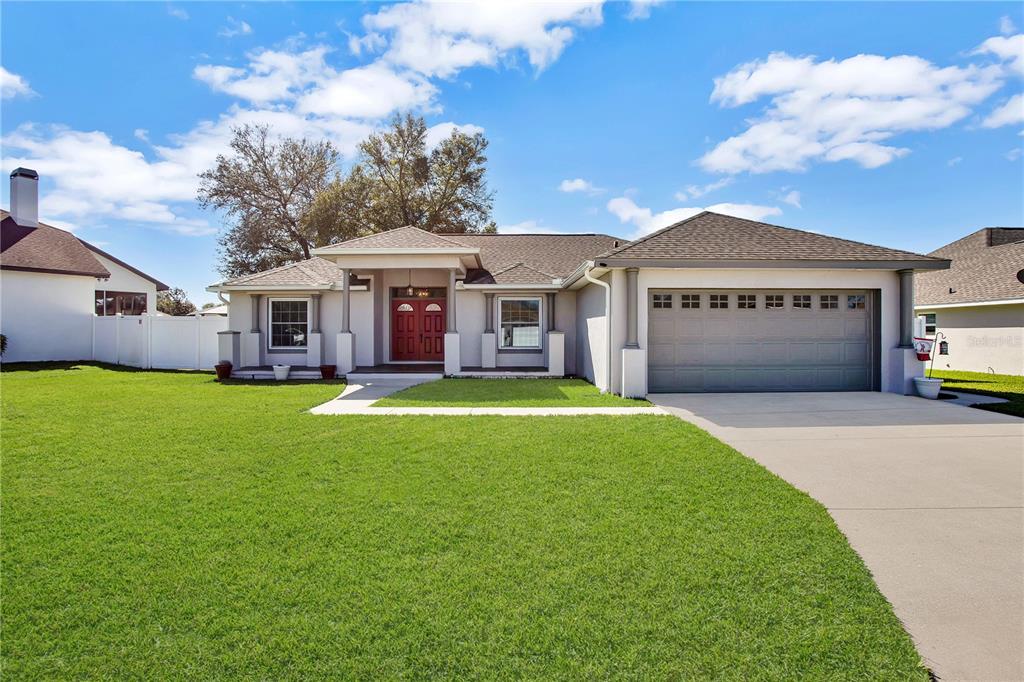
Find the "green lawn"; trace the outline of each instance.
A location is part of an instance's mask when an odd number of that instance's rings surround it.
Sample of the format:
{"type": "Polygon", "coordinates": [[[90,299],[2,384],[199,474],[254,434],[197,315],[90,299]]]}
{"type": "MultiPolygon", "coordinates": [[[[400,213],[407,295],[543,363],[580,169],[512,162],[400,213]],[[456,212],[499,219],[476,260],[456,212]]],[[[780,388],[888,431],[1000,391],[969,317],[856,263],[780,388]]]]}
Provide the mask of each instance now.
{"type": "Polygon", "coordinates": [[[945,370],[932,372],[929,376],[944,379],[943,388],[958,391],[968,392],[999,397],[1007,399],[1010,403],[983,405],[977,406],[983,409],[1008,414],[1024,418],[1024,376],[945,370]]]}
{"type": "Polygon", "coordinates": [[[672,417],[323,417],[303,411],[336,395],[337,385],[215,383],[207,373],[137,373],[82,365],[74,368],[0,373],[2,400],[2,670],[4,680],[72,678],[310,679],[427,677],[504,679],[687,678],[927,679],[911,642],[863,565],[820,505],[705,433],[672,417]]]}
{"type": "Polygon", "coordinates": [[[457,378],[443,379],[414,386],[377,401],[373,406],[382,407],[423,407],[444,406],[467,407],[471,406],[506,407],[643,407],[651,405],[645,400],[626,399],[612,394],[602,394],[595,386],[580,379],[556,379],[552,378],[522,379],[488,379],[457,378]]]}

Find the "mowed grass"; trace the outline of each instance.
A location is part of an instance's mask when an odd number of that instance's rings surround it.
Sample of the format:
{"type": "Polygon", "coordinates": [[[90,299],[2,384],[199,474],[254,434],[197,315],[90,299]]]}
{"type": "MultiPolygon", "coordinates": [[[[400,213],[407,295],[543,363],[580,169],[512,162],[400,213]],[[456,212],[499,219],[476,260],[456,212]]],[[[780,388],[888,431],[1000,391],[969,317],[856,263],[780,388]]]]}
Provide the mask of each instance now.
{"type": "Polygon", "coordinates": [[[1011,402],[976,406],[982,409],[1008,414],[1024,418],[1024,376],[1016,375],[1005,375],[974,372],[943,370],[933,372],[928,376],[944,379],[943,388],[958,391],[994,396],[1004,398],[1011,402]]]}
{"type": "Polygon", "coordinates": [[[672,417],[323,417],[303,411],[334,396],[338,386],[217,384],[209,374],[131,372],[84,366],[75,369],[0,373],[2,458],[3,679],[73,678],[310,679],[428,677],[495,679],[690,678],[927,679],[913,645],[862,564],[821,506],[710,436],[672,417]]]}
{"type": "Polygon", "coordinates": [[[579,379],[544,378],[504,379],[448,378],[420,384],[396,393],[377,401],[373,406],[386,407],[417,407],[444,406],[467,407],[476,406],[499,407],[644,407],[650,404],[645,400],[628,399],[611,394],[602,394],[594,385],[579,379]]]}

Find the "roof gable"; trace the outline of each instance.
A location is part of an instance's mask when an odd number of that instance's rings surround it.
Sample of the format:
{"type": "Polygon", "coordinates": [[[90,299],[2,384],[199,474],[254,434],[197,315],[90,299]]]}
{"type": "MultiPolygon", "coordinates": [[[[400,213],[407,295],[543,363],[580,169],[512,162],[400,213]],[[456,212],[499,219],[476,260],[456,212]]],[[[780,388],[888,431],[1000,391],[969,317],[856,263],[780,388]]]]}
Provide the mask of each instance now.
{"type": "Polygon", "coordinates": [[[18,224],[7,211],[2,211],[0,225],[0,266],[4,269],[43,272],[104,278],[110,277],[110,273],[81,241],[69,232],[41,223],[36,227],[27,227],[18,224]]]}
{"type": "Polygon", "coordinates": [[[933,251],[930,255],[951,259],[949,270],[917,274],[915,278],[915,301],[917,305],[984,302],[1024,299],[1024,285],[1016,275],[1024,269],[1024,228],[981,228],[962,238],[933,251]]]}
{"type": "Polygon", "coordinates": [[[373,234],[322,247],[324,249],[462,249],[464,245],[435,233],[429,232],[413,226],[405,226],[382,232],[373,234]]]}
{"type": "Polygon", "coordinates": [[[770,260],[857,261],[919,261],[940,260],[911,252],[877,246],[710,212],[703,212],[642,238],[602,254],[599,258],[695,260],[746,260],[761,261],[770,260]]]}

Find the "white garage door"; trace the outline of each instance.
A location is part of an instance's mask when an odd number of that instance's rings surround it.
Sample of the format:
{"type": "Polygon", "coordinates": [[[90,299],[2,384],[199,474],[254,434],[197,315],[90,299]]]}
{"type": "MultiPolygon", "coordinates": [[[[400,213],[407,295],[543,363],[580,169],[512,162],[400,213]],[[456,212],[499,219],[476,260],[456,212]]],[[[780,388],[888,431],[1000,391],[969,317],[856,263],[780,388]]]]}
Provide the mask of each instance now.
{"type": "Polygon", "coordinates": [[[873,335],[872,297],[870,291],[822,290],[650,290],[648,296],[648,343],[649,391],[656,392],[810,391],[872,390],[873,335]]]}

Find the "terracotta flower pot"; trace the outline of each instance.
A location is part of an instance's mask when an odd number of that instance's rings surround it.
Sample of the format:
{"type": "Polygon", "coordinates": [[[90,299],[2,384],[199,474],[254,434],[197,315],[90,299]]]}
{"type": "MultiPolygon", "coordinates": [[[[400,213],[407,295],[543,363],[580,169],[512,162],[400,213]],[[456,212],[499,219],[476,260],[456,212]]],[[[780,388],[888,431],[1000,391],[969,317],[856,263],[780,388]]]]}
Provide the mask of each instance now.
{"type": "Polygon", "coordinates": [[[320,365],[320,370],[322,379],[326,380],[330,380],[335,378],[336,374],[336,365],[320,365]]]}
{"type": "Polygon", "coordinates": [[[218,381],[222,381],[230,378],[233,366],[231,362],[223,361],[217,363],[214,367],[218,381]]]}

